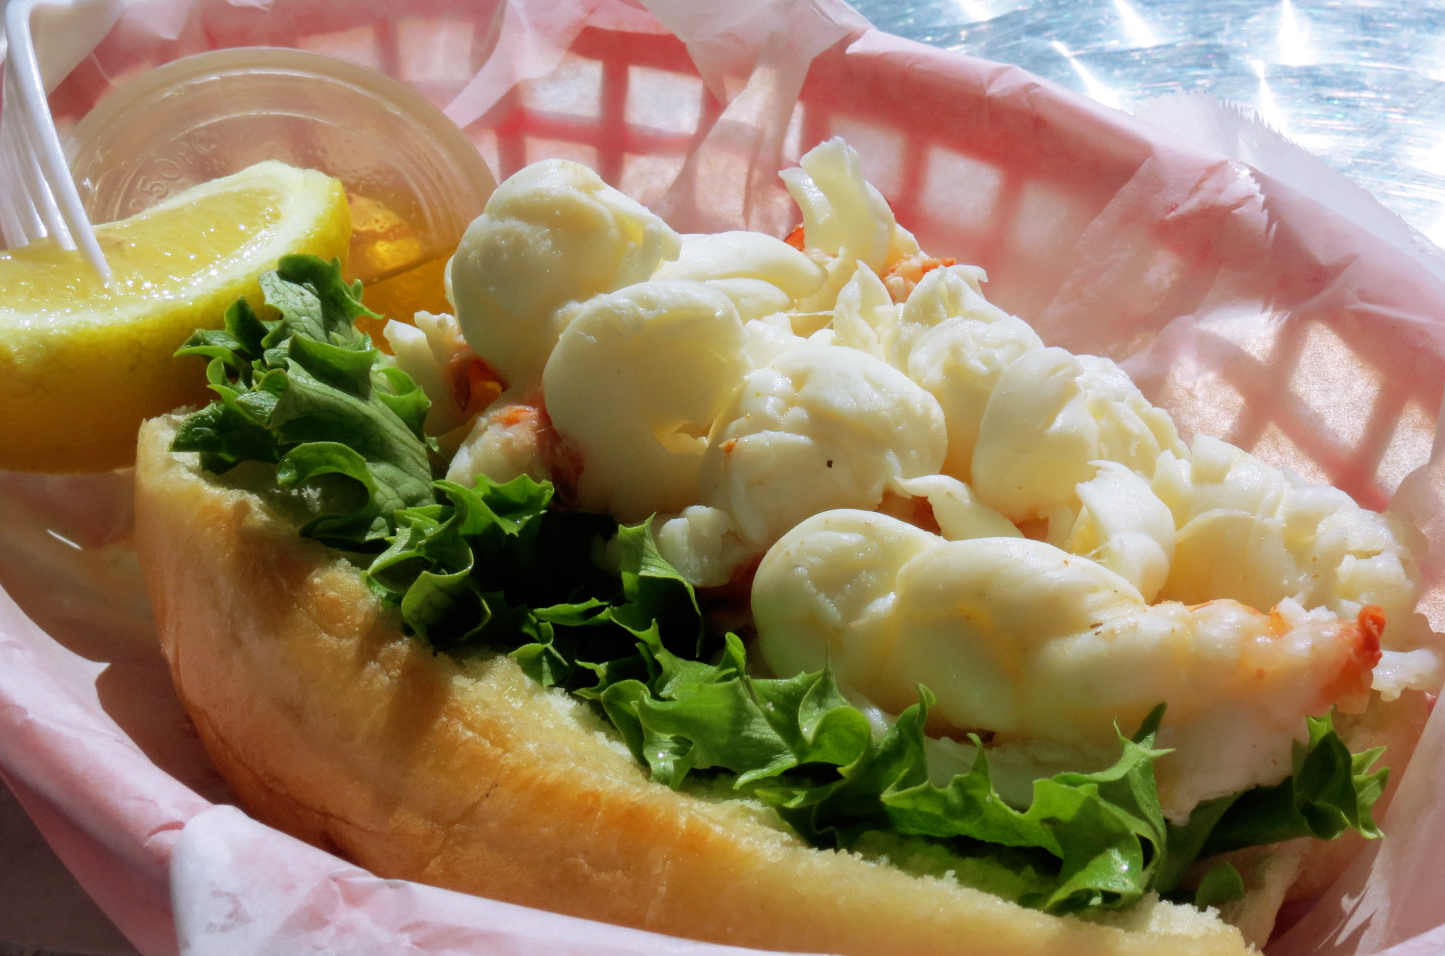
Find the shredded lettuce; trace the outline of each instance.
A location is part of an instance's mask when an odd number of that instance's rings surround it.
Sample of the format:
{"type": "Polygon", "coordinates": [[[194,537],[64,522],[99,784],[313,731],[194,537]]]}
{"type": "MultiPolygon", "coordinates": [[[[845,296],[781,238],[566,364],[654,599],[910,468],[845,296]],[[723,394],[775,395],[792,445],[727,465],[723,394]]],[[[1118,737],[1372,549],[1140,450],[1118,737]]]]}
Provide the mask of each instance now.
{"type": "MultiPolygon", "coordinates": [[[[523,477],[502,484],[482,477],[472,489],[436,478],[422,424],[429,403],[418,387],[379,353],[352,322],[367,311],[334,262],[287,256],[261,285],[278,318],[261,320],[243,300],[228,309],[224,329],[197,332],[179,353],[205,355],[216,402],[184,420],[172,448],[199,452],[202,467],[219,474],[248,461],[273,467],[276,483],[306,504],[300,533],[355,554],[370,588],[399,613],[404,630],[438,650],[462,656],[480,649],[511,654],[532,678],[594,702],[653,778],[673,787],[719,784],[766,804],[810,843],[916,861],[1019,903],[1057,914],[1125,907],[1150,891],[1176,895],[1197,861],[1226,851],[1308,835],[1330,839],[1349,829],[1378,837],[1371,809],[1383,789],[1386,771],[1371,769],[1380,751],[1351,755],[1327,718],[1310,718],[1308,743],[1295,746],[1294,775],[1284,782],[1206,802],[1181,827],[1167,823],[1160,808],[1153,767],[1168,754],[1154,746],[1163,704],[1130,736],[1119,736],[1120,754],[1113,767],[1095,773],[1063,773],[1036,781],[1027,805],[1011,806],[994,788],[985,746],[969,769],[940,787],[929,781],[924,728],[933,697],[926,688],[882,735],[841,693],[828,670],[777,679],[751,676],[743,643],[736,635],[710,636],[693,589],[660,555],[648,526],[621,527],[610,517],[555,509],[552,486],[523,477]]],[[[1224,863],[1207,870],[1189,898],[1214,906],[1244,892],[1238,871],[1224,863]]]]}

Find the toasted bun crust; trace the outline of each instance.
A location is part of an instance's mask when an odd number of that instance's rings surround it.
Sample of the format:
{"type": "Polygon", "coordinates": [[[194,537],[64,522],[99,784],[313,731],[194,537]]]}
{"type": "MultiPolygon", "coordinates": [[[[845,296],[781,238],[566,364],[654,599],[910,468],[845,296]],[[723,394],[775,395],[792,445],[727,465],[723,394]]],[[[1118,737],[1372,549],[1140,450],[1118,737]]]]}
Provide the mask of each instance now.
{"type": "Polygon", "coordinates": [[[142,429],[137,464],[137,539],[164,649],[179,693],[214,761],[251,815],[313,844],[338,852],[384,877],[409,879],[541,908],[682,936],[769,949],[846,954],[1224,954],[1246,949],[1237,930],[1193,909],[1148,900],[1110,925],[1048,916],[942,879],[918,877],[844,853],[815,850],[768,822],[767,814],[739,800],[707,801],[654,784],[586,706],[534,684],[504,655],[458,663],[404,637],[349,564],[331,551],[304,540],[258,496],[199,473],[194,457],[167,451],[178,418],[152,420],[142,429]]]}

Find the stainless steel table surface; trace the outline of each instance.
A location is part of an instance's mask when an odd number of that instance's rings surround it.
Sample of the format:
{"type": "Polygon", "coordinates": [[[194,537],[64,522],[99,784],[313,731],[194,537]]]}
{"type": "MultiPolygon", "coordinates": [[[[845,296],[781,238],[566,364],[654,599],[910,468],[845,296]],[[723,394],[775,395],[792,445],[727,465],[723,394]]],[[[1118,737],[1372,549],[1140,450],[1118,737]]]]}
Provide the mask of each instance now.
{"type": "MultiPolygon", "coordinates": [[[[1358,183],[1437,245],[1445,245],[1445,3],[1380,0],[1353,3],[1336,0],[854,0],[856,6],[882,30],[941,47],[1013,64],[1126,111],[1152,97],[1174,92],[1203,92],[1236,103],[1358,183]]],[[[43,848],[7,793],[0,787],[0,951],[0,956],[134,953],[43,848]],[[74,910],[67,924],[25,922],[25,911],[37,891],[61,895],[74,910]],[[41,859],[28,874],[10,873],[6,862],[19,856],[41,859]]]]}
{"type": "Polygon", "coordinates": [[[856,6],[883,30],[945,48],[1016,65],[1125,111],[1165,93],[1203,92],[1236,104],[1359,183],[1436,245],[1445,246],[1445,4],[1434,0],[1071,0],[856,0],[856,6]]]}

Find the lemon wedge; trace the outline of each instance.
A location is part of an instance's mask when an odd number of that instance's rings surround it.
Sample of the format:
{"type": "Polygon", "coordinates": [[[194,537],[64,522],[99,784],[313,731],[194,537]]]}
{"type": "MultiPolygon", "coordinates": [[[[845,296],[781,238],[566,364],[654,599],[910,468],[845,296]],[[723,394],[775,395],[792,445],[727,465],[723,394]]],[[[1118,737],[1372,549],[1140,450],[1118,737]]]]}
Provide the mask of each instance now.
{"type": "Polygon", "coordinates": [[[175,359],[173,354],[197,327],[220,327],[226,306],[242,295],[261,306],[258,276],[287,253],[309,253],[326,259],[345,258],[352,224],[342,183],[323,174],[269,161],[187,190],[128,219],[96,227],[96,235],[115,276],[107,287],[78,254],[46,240],[0,253],[0,469],[55,472],[98,471],[131,464],[140,421],[182,405],[206,402],[204,363],[200,358],[175,359]]]}

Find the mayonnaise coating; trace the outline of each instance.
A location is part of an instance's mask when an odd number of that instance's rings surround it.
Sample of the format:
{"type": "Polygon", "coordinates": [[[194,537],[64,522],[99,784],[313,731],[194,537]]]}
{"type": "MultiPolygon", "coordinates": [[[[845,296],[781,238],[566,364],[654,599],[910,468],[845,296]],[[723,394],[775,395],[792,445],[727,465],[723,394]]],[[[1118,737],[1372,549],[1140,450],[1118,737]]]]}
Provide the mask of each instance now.
{"type": "Polygon", "coordinates": [[[1366,625],[1327,616],[1291,623],[1232,601],[1149,605],[1128,581],[1097,563],[1035,540],[1004,537],[948,541],[890,517],[850,510],[811,516],[780,538],[758,567],[752,605],[762,659],[777,674],[830,666],[847,686],[894,714],[916,701],[920,682],[937,695],[931,727],[952,734],[973,730],[991,730],[996,741],[1043,740],[1089,748],[1114,740],[1115,724],[1132,731],[1159,702],[1168,704],[1159,744],[1179,750],[1159,767],[1162,796],[1170,813],[1181,817],[1200,800],[1281,779],[1290,772],[1290,743],[1302,732],[1304,715],[1361,703],[1376,655],[1375,636],[1366,625]]]}
{"type": "Polygon", "coordinates": [[[1182,459],[1189,455],[1167,413],[1151,405],[1117,364],[1098,356],[1077,356],[1057,347],[1027,352],[1006,367],[989,398],[980,425],[972,463],[972,483],[981,498],[1017,523],[1048,518],[1061,510],[1073,513],[1078,505],[1076,486],[1094,477],[1094,461],[1112,460],[1149,479],[1161,452],[1169,449],[1182,459]]]}
{"type": "Polygon", "coordinates": [[[658,511],[678,511],[698,501],[698,476],[708,444],[707,433],[748,366],[743,350],[743,326],[729,297],[704,283],[678,280],[644,282],[576,305],[545,367],[542,383],[548,414],[558,434],[579,452],[583,465],[575,490],[578,507],[610,513],[627,522],[639,521],[658,511]]]}
{"type": "Polygon", "coordinates": [[[562,327],[559,308],[647,279],[662,260],[678,256],[681,238],[655,214],[607,184],[598,175],[580,164],[562,160],[547,160],[527,166],[503,182],[491,196],[482,215],[469,226],[447,268],[448,295],[468,344],[494,367],[510,388],[527,387],[538,378],[562,327]]]}

